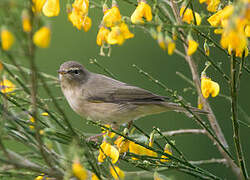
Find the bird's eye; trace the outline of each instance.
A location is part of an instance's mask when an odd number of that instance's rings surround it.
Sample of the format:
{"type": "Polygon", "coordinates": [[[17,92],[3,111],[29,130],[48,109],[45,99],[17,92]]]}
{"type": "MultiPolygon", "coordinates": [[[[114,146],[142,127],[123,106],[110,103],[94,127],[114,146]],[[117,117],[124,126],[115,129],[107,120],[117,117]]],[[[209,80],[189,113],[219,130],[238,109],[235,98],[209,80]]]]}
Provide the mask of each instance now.
{"type": "Polygon", "coordinates": [[[80,72],[79,70],[74,70],[73,73],[77,75],[81,73],[80,72]]]}

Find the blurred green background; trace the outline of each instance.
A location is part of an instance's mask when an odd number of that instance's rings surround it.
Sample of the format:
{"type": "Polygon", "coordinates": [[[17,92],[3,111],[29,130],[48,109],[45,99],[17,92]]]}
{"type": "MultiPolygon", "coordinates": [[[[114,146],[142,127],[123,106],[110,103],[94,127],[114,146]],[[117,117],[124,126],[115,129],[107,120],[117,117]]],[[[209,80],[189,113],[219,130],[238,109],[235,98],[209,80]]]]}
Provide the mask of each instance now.
{"type": "MultiPolygon", "coordinates": [[[[78,61],[84,65],[89,70],[99,73],[105,73],[94,65],[89,63],[90,58],[96,58],[100,64],[106,67],[117,76],[119,80],[134,85],[138,86],[162,95],[167,95],[163,90],[138,73],[132,64],[137,65],[164,83],[170,88],[175,90],[186,99],[194,106],[197,106],[197,95],[190,85],[176,74],[177,70],[191,79],[191,74],[187,64],[184,59],[175,54],[170,56],[159,47],[156,41],[151,38],[149,34],[138,28],[129,28],[136,36],[132,39],[128,40],[121,46],[116,46],[112,47],[112,53],[110,57],[104,57],[99,55],[100,48],[96,44],[96,36],[98,31],[98,27],[103,15],[102,10],[97,8],[90,9],[90,16],[93,22],[90,32],[79,31],[68,21],[66,11],[66,1],[61,1],[61,11],[59,17],[50,18],[46,18],[51,26],[52,32],[52,38],[50,48],[44,49],[38,49],[36,56],[36,62],[40,71],[57,76],[57,71],[61,63],[70,60],[78,61]],[[187,87],[191,90],[184,91],[187,87]]],[[[178,147],[182,150],[189,160],[202,160],[221,157],[216,148],[206,135],[180,135],[172,138],[178,147]]],[[[174,112],[170,112],[142,118],[134,123],[149,133],[151,132],[153,126],[160,127],[162,131],[195,128],[200,128],[192,119],[188,119],[185,115],[174,112]]],[[[232,133],[230,102],[222,97],[218,96],[215,98],[209,98],[213,109],[219,123],[230,146],[230,150],[235,154],[233,140],[233,131],[232,133]]],[[[86,124],[84,119],[80,117],[72,110],[65,99],[59,102],[70,118],[75,128],[78,128],[85,132],[98,132],[97,128],[86,124]]],[[[250,90],[249,79],[249,75],[244,71],[242,77],[239,95],[239,104],[248,115],[249,113],[249,94],[250,90]]],[[[226,179],[235,179],[230,169],[221,164],[213,164],[201,166],[226,179]]],[[[250,134],[249,128],[240,125],[242,142],[244,153],[246,159],[247,167],[250,168],[250,151],[247,149],[250,148],[250,142],[248,138],[250,134]]],[[[221,63],[221,67],[229,74],[229,60],[227,56],[214,48],[210,46],[210,52],[212,59],[216,62],[221,63]]],[[[220,94],[229,95],[229,86],[220,75],[210,67],[207,71],[207,75],[220,84],[221,88],[220,94]]],[[[193,179],[193,177],[187,175],[176,171],[166,171],[165,175],[172,179],[193,179]]],[[[121,1],[117,1],[122,14],[128,16],[133,12],[134,7],[121,1]]],[[[194,56],[199,68],[200,73],[205,66],[205,61],[197,52],[194,56]]],[[[59,87],[51,87],[54,91],[55,96],[63,96],[59,87]]],[[[122,164],[122,169],[128,170],[133,168],[122,164]]],[[[205,41],[199,36],[201,47],[205,41]]],[[[247,122],[241,114],[240,119],[247,122]]],[[[27,61],[21,63],[27,66],[27,61]]],[[[181,47],[180,43],[177,47],[181,47]]],[[[250,123],[249,116],[248,123],[250,123]]]]}

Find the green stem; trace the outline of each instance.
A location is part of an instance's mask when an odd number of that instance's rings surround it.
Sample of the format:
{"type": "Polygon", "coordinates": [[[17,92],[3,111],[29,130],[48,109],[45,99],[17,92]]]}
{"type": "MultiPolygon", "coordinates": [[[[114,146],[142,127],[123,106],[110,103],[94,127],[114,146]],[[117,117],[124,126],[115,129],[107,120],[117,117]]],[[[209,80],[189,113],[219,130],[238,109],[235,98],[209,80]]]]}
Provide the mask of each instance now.
{"type": "Polygon", "coordinates": [[[235,57],[233,54],[231,57],[231,67],[230,65],[231,73],[231,95],[232,99],[231,103],[232,111],[232,120],[233,132],[234,132],[233,136],[236,152],[239,166],[240,166],[242,174],[244,179],[248,179],[248,174],[247,174],[245,162],[241,144],[239,132],[238,112],[238,106],[237,102],[238,100],[237,85],[236,66],[236,62],[235,57]]]}

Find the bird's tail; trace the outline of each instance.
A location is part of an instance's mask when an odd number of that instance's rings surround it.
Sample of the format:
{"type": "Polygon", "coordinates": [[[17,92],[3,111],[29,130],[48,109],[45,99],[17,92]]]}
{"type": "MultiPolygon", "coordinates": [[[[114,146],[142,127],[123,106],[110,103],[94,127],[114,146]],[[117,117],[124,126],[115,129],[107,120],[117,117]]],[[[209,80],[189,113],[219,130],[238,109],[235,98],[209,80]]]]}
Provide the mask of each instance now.
{"type": "Polygon", "coordinates": [[[187,110],[188,109],[192,111],[193,113],[198,114],[209,114],[208,112],[191,106],[188,106],[187,109],[183,107],[180,105],[176,103],[166,102],[165,102],[162,104],[166,107],[167,107],[168,110],[170,110],[178,112],[183,112],[189,116],[191,116],[191,113],[187,110]]]}

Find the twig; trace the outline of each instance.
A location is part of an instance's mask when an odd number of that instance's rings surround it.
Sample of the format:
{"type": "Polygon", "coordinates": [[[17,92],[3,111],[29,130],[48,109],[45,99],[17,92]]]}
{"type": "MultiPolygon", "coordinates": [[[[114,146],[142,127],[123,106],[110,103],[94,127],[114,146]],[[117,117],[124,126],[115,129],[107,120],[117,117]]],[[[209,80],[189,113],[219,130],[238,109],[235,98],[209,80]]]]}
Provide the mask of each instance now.
{"type": "Polygon", "coordinates": [[[207,160],[193,161],[189,161],[190,163],[194,165],[209,164],[219,163],[226,164],[227,162],[227,160],[225,159],[213,159],[215,158],[207,160]]]}
{"type": "MultiPolygon", "coordinates": [[[[94,125],[98,126],[102,128],[110,131],[111,132],[115,133],[120,136],[124,137],[124,138],[137,144],[145,148],[153,151],[157,153],[158,154],[163,155],[174,161],[179,163],[180,164],[181,164],[186,167],[185,168],[189,170],[188,172],[190,173],[194,173],[190,171],[195,171],[197,173],[203,174],[199,176],[204,176],[214,179],[221,179],[216,176],[198,167],[195,167],[187,162],[182,160],[177,157],[166,153],[159,150],[157,150],[151,147],[140,142],[136,141],[133,139],[124,134],[114,130],[112,128],[108,128],[105,126],[99,123],[92,121],[90,121],[88,122],[94,125]]],[[[157,157],[152,157],[155,158],[157,157]]]]}
{"type": "Polygon", "coordinates": [[[11,158],[11,160],[6,160],[2,158],[0,158],[0,162],[1,161],[5,163],[11,164],[15,166],[20,169],[25,169],[30,170],[41,173],[44,173],[53,177],[56,177],[61,180],[63,179],[63,173],[57,170],[55,172],[55,169],[49,169],[42,167],[41,167],[38,165],[19,155],[16,153],[9,150],[8,149],[8,153],[11,158]]]}
{"type": "Polygon", "coordinates": [[[206,130],[204,129],[181,129],[180,130],[176,130],[164,132],[161,133],[165,136],[173,136],[187,134],[206,134],[206,130]]]}
{"type": "Polygon", "coordinates": [[[244,177],[244,179],[248,179],[248,175],[246,169],[245,161],[242,149],[241,144],[239,133],[239,127],[238,116],[237,93],[237,85],[236,66],[236,62],[235,57],[233,54],[231,57],[231,67],[230,65],[231,73],[231,94],[232,100],[231,104],[232,110],[232,120],[233,132],[234,132],[233,136],[236,152],[239,165],[241,169],[241,172],[244,177]]]}
{"type": "Polygon", "coordinates": [[[103,66],[95,59],[90,59],[90,63],[93,64],[94,64],[101,69],[106,73],[112,77],[112,78],[117,79],[117,78],[113,73],[103,66]]]}

